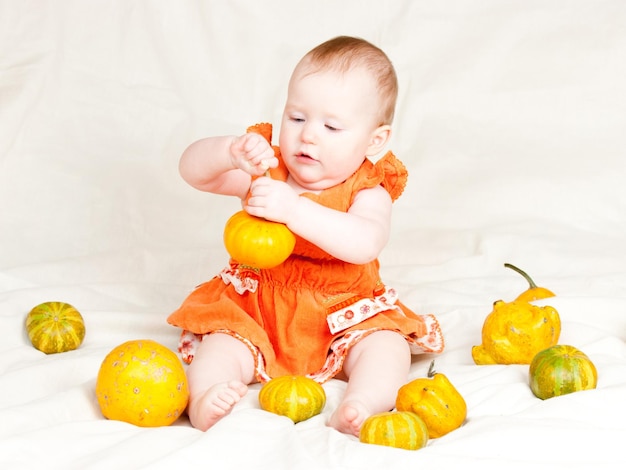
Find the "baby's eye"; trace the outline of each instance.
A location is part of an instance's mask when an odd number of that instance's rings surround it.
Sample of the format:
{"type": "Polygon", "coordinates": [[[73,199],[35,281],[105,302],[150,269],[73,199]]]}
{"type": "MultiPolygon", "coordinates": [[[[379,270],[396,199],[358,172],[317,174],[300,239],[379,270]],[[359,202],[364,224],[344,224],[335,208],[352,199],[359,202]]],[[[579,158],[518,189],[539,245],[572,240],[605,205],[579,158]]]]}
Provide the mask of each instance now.
{"type": "Polygon", "coordinates": [[[300,117],[292,116],[290,119],[291,121],[296,122],[304,122],[304,119],[300,117]]]}
{"type": "Polygon", "coordinates": [[[325,126],[328,130],[333,131],[339,131],[340,129],[331,125],[327,124],[325,126]]]}

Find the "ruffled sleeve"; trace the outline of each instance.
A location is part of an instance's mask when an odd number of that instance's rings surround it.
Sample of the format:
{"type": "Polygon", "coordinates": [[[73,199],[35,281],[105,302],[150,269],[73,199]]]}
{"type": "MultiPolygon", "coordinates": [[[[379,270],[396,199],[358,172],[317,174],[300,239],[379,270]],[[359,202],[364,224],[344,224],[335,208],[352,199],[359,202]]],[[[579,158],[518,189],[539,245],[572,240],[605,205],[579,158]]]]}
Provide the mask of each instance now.
{"type": "Polygon", "coordinates": [[[381,184],[389,193],[393,201],[399,198],[405,189],[408,177],[408,171],[404,165],[393,153],[389,151],[379,160],[374,165],[376,177],[375,178],[376,180],[380,179],[377,184],[381,184]]]}
{"type": "Polygon", "coordinates": [[[357,171],[343,183],[327,189],[318,194],[304,193],[303,195],[323,205],[342,211],[347,211],[352,204],[355,196],[359,191],[381,185],[387,190],[394,202],[402,193],[407,183],[408,173],[403,163],[391,152],[388,152],[374,164],[367,158],[357,171]]]}
{"type": "Polygon", "coordinates": [[[403,192],[407,182],[408,173],[403,163],[390,151],[389,151],[374,164],[370,161],[366,160],[359,171],[354,175],[355,180],[352,186],[356,190],[374,187],[381,184],[388,192],[394,202],[403,192]]]}

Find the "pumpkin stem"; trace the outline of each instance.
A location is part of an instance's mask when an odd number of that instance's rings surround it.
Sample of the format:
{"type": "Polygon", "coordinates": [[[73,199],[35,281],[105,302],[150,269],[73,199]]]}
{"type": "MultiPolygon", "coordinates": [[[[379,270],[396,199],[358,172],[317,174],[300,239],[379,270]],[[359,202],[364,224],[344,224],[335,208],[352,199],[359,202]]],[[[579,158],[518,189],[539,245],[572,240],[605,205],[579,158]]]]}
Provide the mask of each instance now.
{"type": "Polygon", "coordinates": [[[434,370],[435,360],[432,360],[429,367],[427,375],[428,378],[432,378],[437,372],[434,370]]]}
{"type": "Polygon", "coordinates": [[[508,263],[504,263],[504,266],[513,270],[520,274],[526,279],[529,284],[530,288],[537,288],[537,286],[531,277],[525,272],[519,268],[513,265],[508,263]]]}

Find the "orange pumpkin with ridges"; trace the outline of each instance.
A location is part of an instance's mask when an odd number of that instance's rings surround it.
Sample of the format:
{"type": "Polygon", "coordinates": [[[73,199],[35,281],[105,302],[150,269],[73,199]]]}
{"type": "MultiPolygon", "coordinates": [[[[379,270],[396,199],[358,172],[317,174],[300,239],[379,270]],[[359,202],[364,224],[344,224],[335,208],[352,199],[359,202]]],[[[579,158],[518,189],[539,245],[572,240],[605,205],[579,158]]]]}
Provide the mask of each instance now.
{"type": "Polygon", "coordinates": [[[259,269],[269,269],[277,266],[284,262],[292,252],[296,241],[295,236],[284,224],[270,221],[251,215],[244,211],[239,211],[229,218],[224,229],[224,243],[227,251],[235,261],[244,265],[259,269]]]}

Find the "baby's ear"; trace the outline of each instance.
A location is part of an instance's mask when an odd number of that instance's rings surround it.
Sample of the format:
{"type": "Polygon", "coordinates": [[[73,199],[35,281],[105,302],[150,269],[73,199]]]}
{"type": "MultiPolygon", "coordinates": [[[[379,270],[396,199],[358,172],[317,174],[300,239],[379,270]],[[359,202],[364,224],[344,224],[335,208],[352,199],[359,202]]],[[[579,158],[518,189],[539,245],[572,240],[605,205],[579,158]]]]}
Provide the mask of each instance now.
{"type": "Polygon", "coordinates": [[[379,154],[387,143],[391,135],[391,125],[381,125],[372,132],[366,154],[367,156],[371,156],[379,154]]]}

